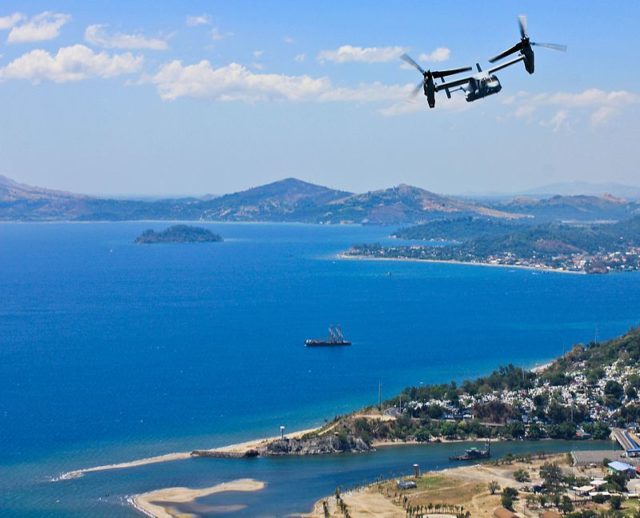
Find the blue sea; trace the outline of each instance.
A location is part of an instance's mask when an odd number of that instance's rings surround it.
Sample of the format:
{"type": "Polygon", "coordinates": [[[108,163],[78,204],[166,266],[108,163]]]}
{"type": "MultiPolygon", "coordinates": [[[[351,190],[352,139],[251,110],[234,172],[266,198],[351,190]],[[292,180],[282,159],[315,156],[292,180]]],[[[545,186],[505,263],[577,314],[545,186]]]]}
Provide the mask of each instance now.
{"type": "MultiPolygon", "coordinates": [[[[249,506],[228,516],[276,516],[309,510],[313,502],[340,484],[347,485],[410,468],[410,460],[424,457],[423,464],[434,467],[446,461],[449,446],[398,448],[369,455],[332,456],[320,459],[258,459],[252,462],[198,459],[88,475],[80,479],[54,483],[49,480],[63,471],[171,452],[210,447],[278,433],[280,424],[291,430],[322,424],[325,419],[376,402],[380,382],[383,397],[391,397],[405,386],[475,377],[507,362],[530,367],[559,355],[574,343],[613,337],[640,323],[640,274],[586,276],[478,266],[336,259],[336,254],[355,243],[388,241],[389,228],[284,224],[200,224],[225,237],[224,243],[199,244],[133,245],[134,238],[146,228],[163,229],[168,222],[65,224],[0,224],[0,508],[3,516],[137,516],[124,502],[127,495],[169,486],[201,487],[247,475],[267,481],[267,490],[250,495],[232,496],[249,506]],[[304,338],[325,336],[329,324],[341,324],[352,348],[306,349],[304,338]]],[[[198,511],[204,515],[225,515],[204,501],[198,511]]]]}

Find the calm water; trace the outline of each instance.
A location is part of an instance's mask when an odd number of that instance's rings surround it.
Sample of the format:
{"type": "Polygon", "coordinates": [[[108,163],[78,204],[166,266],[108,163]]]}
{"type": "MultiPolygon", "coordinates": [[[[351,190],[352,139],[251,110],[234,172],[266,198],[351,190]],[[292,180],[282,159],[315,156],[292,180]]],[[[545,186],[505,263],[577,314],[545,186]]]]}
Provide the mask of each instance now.
{"type": "MultiPolygon", "coordinates": [[[[617,335],[640,321],[640,275],[578,276],[493,268],[448,265],[334,260],[335,254],[354,242],[384,241],[389,229],[382,228],[252,224],[206,224],[227,239],[220,244],[133,246],[132,241],[145,227],[163,228],[168,224],[114,223],[105,224],[0,224],[0,506],[8,513],[40,515],[45,508],[55,515],[130,513],[121,503],[124,494],[170,485],[208,486],[211,480],[235,478],[256,466],[295,480],[297,470],[305,470],[314,481],[304,495],[308,504],[336,485],[338,474],[347,481],[376,476],[341,467],[344,460],[262,461],[246,465],[189,461],[95,476],[52,485],[47,478],[65,470],[174,451],[213,446],[277,432],[281,423],[292,429],[320,424],[324,419],[376,400],[379,380],[387,397],[407,385],[475,376],[507,362],[531,365],[559,354],[572,343],[617,335]],[[330,323],[341,323],[353,348],[305,350],[301,343],[309,336],[323,336],[330,323]]],[[[267,495],[280,485],[274,479],[266,491],[251,496],[267,495]]]]}

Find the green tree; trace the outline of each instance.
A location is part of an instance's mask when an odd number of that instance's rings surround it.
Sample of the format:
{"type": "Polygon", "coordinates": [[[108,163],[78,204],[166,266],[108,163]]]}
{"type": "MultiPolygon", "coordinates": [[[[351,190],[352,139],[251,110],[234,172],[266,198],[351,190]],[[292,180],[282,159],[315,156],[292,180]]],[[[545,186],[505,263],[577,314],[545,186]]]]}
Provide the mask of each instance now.
{"type": "Polygon", "coordinates": [[[514,472],[514,479],[519,482],[523,483],[525,482],[529,482],[531,479],[528,471],[524,469],[519,469],[514,472]]]}
{"type": "Polygon", "coordinates": [[[488,483],[488,488],[492,496],[493,495],[500,489],[500,486],[498,482],[494,480],[493,480],[488,483]]]}
{"type": "Polygon", "coordinates": [[[557,492],[558,489],[562,482],[562,472],[558,464],[554,463],[549,463],[547,462],[542,465],[539,472],[540,476],[543,480],[545,488],[548,492],[557,492]]]}
{"type": "Polygon", "coordinates": [[[574,510],[574,506],[571,500],[567,495],[563,495],[559,507],[560,511],[564,514],[570,513],[574,510]]]}
{"type": "Polygon", "coordinates": [[[416,441],[421,442],[426,442],[430,441],[431,435],[427,429],[421,428],[415,435],[416,441]]]}
{"type": "Polygon", "coordinates": [[[604,391],[606,395],[616,399],[621,399],[624,393],[624,389],[622,385],[618,382],[613,380],[608,380],[605,386],[604,391]]]}
{"type": "Polygon", "coordinates": [[[513,511],[513,499],[514,498],[507,494],[503,493],[501,497],[501,505],[505,508],[510,510],[513,511]]]}
{"type": "Polygon", "coordinates": [[[512,437],[517,439],[525,437],[525,427],[523,423],[519,421],[515,421],[506,425],[505,432],[512,437]]]}
{"type": "Polygon", "coordinates": [[[610,506],[612,510],[617,511],[615,510],[620,510],[622,506],[622,497],[618,495],[613,495],[610,500],[610,506]]]}
{"type": "Polygon", "coordinates": [[[627,475],[624,473],[617,473],[617,472],[609,475],[605,478],[608,484],[607,485],[608,488],[613,491],[622,492],[626,491],[627,481],[628,483],[627,475]]]}
{"type": "Polygon", "coordinates": [[[508,509],[513,511],[513,504],[514,500],[518,497],[518,492],[515,488],[507,487],[503,489],[501,497],[501,502],[502,506],[508,509]]]}
{"type": "Polygon", "coordinates": [[[529,427],[527,431],[527,438],[531,440],[538,440],[544,437],[544,433],[540,426],[536,423],[532,423],[529,427]]]}

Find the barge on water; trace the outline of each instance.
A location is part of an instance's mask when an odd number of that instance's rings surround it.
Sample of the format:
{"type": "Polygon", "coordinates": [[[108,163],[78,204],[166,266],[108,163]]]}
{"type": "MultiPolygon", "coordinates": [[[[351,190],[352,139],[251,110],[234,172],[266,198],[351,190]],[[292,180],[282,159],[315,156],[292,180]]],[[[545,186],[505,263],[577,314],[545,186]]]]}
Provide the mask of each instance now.
{"type": "Polygon", "coordinates": [[[329,326],[329,335],[326,340],[318,339],[309,339],[305,340],[305,347],[336,346],[350,346],[351,342],[345,339],[342,333],[340,326],[329,326]]]}
{"type": "Polygon", "coordinates": [[[491,457],[490,448],[490,444],[488,441],[484,449],[480,449],[475,447],[467,449],[464,454],[455,456],[448,457],[450,461],[467,461],[474,460],[487,459],[491,457]]]}

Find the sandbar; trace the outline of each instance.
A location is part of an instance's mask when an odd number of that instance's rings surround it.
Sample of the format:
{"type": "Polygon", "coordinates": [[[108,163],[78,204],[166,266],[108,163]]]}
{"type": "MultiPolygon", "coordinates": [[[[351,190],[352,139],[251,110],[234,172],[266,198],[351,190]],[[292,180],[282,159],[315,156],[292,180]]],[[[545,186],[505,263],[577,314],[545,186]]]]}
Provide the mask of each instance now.
{"type": "Polygon", "coordinates": [[[128,501],[133,507],[142,513],[150,517],[157,518],[173,518],[177,516],[189,516],[181,512],[179,513],[173,509],[172,504],[190,503],[196,499],[202,497],[209,496],[213,494],[232,491],[237,492],[249,492],[262,490],[265,486],[264,482],[251,479],[238,479],[233,481],[221,483],[210,487],[195,489],[184,487],[173,487],[155,490],[130,497],[128,501]]]}
{"type": "MultiPolygon", "coordinates": [[[[69,471],[62,474],[52,479],[53,482],[68,480],[78,478],[88,473],[120,469],[126,469],[145,465],[168,462],[188,459],[192,457],[191,452],[177,452],[125,462],[97,466],[69,471]]],[[[274,437],[263,438],[200,451],[207,451],[218,452],[242,455],[249,450],[255,449],[280,438],[280,436],[272,436],[274,437]]],[[[293,439],[302,437],[306,434],[320,430],[320,428],[312,428],[285,434],[289,438],[293,439]]]]}

